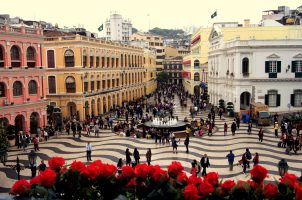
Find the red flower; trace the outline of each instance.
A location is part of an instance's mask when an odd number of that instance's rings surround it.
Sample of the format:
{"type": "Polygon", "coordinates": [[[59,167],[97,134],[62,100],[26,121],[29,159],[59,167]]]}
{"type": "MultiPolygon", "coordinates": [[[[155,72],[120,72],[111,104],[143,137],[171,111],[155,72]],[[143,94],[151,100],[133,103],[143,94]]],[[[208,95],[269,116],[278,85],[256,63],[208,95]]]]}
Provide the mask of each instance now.
{"type": "Polygon", "coordinates": [[[189,179],[188,178],[185,172],[180,172],[182,173],[179,173],[176,179],[178,180],[176,181],[186,184],[187,183],[189,179]]]}
{"type": "Polygon", "coordinates": [[[298,181],[295,185],[295,188],[296,200],[302,200],[302,185],[299,185],[298,181]]]}
{"type": "Polygon", "coordinates": [[[260,165],[255,165],[251,171],[250,172],[252,179],[257,183],[262,183],[265,178],[269,176],[267,175],[268,173],[267,169],[263,167],[260,165]]]}
{"type": "Polygon", "coordinates": [[[266,198],[274,198],[278,193],[278,189],[276,185],[271,183],[267,183],[269,184],[265,185],[263,193],[266,198]]]}
{"type": "Polygon", "coordinates": [[[95,164],[91,164],[87,167],[82,171],[81,170],[81,174],[82,176],[87,178],[91,180],[94,180],[99,176],[100,172],[99,174],[99,169],[95,164]]]}
{"type": "Polygon", "coordinates": [[[132,188],[136,186],[136,182],[135,182],[134,178],[130,180],[126,186],[126,188],[132,188]]]}
{"type": "Polygon", "coordinates": [[[262,182],[258,182],[252,181],[248,183],[250,184],[250,186],[254,189],[258,189],[256,188],[262,189],[264,185],[264,183],[262,182]]]}
{"type": "Polygon", "coordinates": [[[102,161],[100,160],[96,160],[94,161],[89,165],[93,165],[99,168],[103,165],[102,161]]]}
{"type": "Polygon", "coordinates": [[[150,172],[150,167],[146,164],[139,164],[135,167],[134,172],[136,177],[139,178],[146,179],[150,172]]]}
{"type": "Polygon", "coordinates": [[[106,179],[107,179],[111,177],[115,177],[117,171],[117,167],[115,165],[109,164],[102,164],[99,169],[100,176],[106,179]]]}
{"type": "Polygon", "coordinates": [[[174,161],[168,166],[168,173],[170,177],[174,178],[178,176],[178,174],[180,174],[183,170],[184,169],[180,162],[174,161]]]}
{"type": "Polygon", "coordinates": [[[291,189],[293,189],[297,180],[297,179],[296,175],[292,174],[290,174],[286,172],[283,177],[279,179],[281,183],[285,184],[290,186],[291,189]]]}
{"type": "Polygon", "coordinates": [[[42,171],[40,175],[41,181],[41,185],[45,187],[51,187],[55,184],[57,175],[54,171],[50,169],[46,169],[43,173],[42,171]]]}
{"type": "Polygon", "coordinates": [[[187,185],[185,188],[183,193],[185,200],[197,200],[201,198],[198,194],[199,194],[198,190],[195,185],[190,184],[191,185],[187,185]]]}
{"type": "Polygon", "coordinates": [[[40,176],[36,176],[30,180],[30,185],[41,185],[41,177],[40,176]]]}
{"type": "Polygon", "coordinates": [[[166,182],[164,181],[168,181],[169,177],[168,176],[167,171],[163,170],[158,166],[158,167],[152,169],[155,169],[151,175],[152,179],[156,182],[161,181],[166,182]]]}
{"type": "Polygon", "coordinates": [[[77,160],[73,161],[70,167],[72,170],[83,171],[86,167],[86,166],[83,162],[79,161],[75,161],[77,160]]]}
{"type": "Polygon", "coordinates": [[[59,169],[57,168],[61,168],[65,163],[65,162],[64,158],[60,157],[55,157],[51,158],[48,162],[49,166],[51,169],[56,171],[57,170],[59,169]]]}
{"type": "Polygon", "coordinates": [[[193,176],[193,175],[189,177],[188,182],[190,184],[197,185],[201,183],[202,181],[203,180],[199,177],[193,176]]]}
{"type": "Polygon", "coordinates": [[[211,172],[207,174],[204,178],[207,182],[214,186],[218,185],[218,180],[219,176],[217,172],[211,172]]]}
{"type": "Polygon", "coordinates": [[[230,192],[231,189],[235,186],[235,182],[232,180],[228,180],[224,181],[221,185],[222,188],[227,191],[230,192]]]}
{"type": "Polygon", "coordinates": [[[200,193],[201,193],[203,197],[207,196],[212,193],[213,193],[215,189],[214,186],[207,181],[203,181],[199,186],[198,189],[200,193]]]}
{"type": "Polygon", "coordinates": [[[131,179],[134,175],[134,169],[132,167],[128,166],[123,166],[122,168],[122,172],[120,176],[119,177],[123,179],[131,179]]]}
{"type": "Polygon", "coordinates": [[[27,196],[29,192],[30,188],[30,183],[24,179],[22,179],[17,181],[16,181],[12,187],[10,191],[11,194],[23,196],[27,196]]]}

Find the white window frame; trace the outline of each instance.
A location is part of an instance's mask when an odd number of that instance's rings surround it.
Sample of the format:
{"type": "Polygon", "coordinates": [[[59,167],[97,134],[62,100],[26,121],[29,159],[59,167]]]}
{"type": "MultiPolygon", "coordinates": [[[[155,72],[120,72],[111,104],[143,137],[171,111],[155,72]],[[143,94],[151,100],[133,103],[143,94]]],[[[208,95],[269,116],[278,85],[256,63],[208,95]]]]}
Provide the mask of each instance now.
{"type": "Polygon", "coordinates": [[[268,91],[268,106],[271,107],[277,107],[277,100],[278,92],[275,90],[272,90],[268,91]]]}
{"type": "Polygon", "coordinates": [[[277,73],[277,66],[278,62],[275,60],[271,61],[269,61],[269,73],[277,73]]]}
{"type": "Polygon", "coordinates": [[[296,60],[296,67],[295,72],[302,72],[302,60],[296,60]]]}
{"type": "Polygon", "coordinates": [[[301,102],[302,104],[302,90],[295,90],[294,93],[295,96],[294,101],[295,99],[294,103],[294,107],[302,107],[301,102]]]}

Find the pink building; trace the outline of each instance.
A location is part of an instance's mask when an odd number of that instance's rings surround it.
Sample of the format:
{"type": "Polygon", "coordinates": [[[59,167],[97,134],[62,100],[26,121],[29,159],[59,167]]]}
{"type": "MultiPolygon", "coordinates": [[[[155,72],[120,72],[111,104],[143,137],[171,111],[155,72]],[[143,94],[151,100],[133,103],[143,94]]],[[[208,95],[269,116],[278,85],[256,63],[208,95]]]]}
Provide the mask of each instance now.
{"type": "Polygon", "coordinates": [[[4,25],[0,25],[0,123],[5,126],[8,124],[15,125],[17,131],[21,130],[26,131],[36,132],[37,127],[41,127],[45,126],[47,117],[46,110],[47,102],[45,98],[45,71],[42,58],[43,46],[43,32],[41,28],[28,28],[21,24],[20,26],[16,25],[14,26],[6,24],[4,25]]]}

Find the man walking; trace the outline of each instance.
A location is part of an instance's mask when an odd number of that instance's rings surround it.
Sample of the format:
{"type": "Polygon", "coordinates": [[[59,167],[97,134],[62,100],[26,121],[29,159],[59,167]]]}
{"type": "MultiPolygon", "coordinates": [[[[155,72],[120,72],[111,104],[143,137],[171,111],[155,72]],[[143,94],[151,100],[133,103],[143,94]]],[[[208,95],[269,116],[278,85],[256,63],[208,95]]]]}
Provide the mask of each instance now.
{"type": "Polygon", "coordinates": [[[202,176],[206,176],[207,175],[206,170],[206,168],[210,166],[209,157],[208,159],[207,154],[203,154],[205,155],[202,157],[200,162],[202,167],[203,167],[202,176]]]}
{"type": "Polygon", "coordinates": [[[224,136],[228,135],[227,134],[227,132],[228,126],[226,122],[224,124],[224,136]]]}
{"type": "Polygon", "coordinates": [[[91,157],[92,147],[91,143],[88,141],[86,145],[87,160],[88,161],[92,161],[91,157]]]}
{"type": "Polygon", "coordinates": [[[275,121],[274,125],[275,137],[278,137],[278,130],[279,126],[277,121],[275,121]]]}
{"type": "Polygon", "coordinates": [[[233,137],[235,134],[235,132],[237,128],[236,125],[235,121],[234,121],[231,126],[231,130],[233,137]]]}
{"type": "Polygon", "coordinates": [[[185,138],[184,144],[186,147],[186,153],[189,153],[188,144],[189,146],[189,135],[187,132],[186,136],[186,140],[185,138]]]}
{"type": "Polygon", "coordinates": [[[233,151],[231,149],[230,152],[226,157],[228,158],[229,168],[230,171],[233,171],[233,164],[235,155],[231,152],[233,151]]]}
{"type": "Polygon", "coordinates": [[[258,134],[259,138],[259,141],[262,142],[263,142],[263,138],[264,134],[262,129],[261,127],[258,134]]]}

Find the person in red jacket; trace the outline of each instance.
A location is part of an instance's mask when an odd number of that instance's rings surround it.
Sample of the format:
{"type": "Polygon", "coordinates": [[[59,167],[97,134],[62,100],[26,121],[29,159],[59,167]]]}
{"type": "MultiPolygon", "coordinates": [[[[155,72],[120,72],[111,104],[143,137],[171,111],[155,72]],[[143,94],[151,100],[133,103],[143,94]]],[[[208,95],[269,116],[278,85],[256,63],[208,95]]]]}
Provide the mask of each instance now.
{"type": "Polygon", "coordinates": [[[39,142],[37,137],[35,137],[33,138],[34,150],[37,151],[38,150],[39,152],[39,142]]]}

